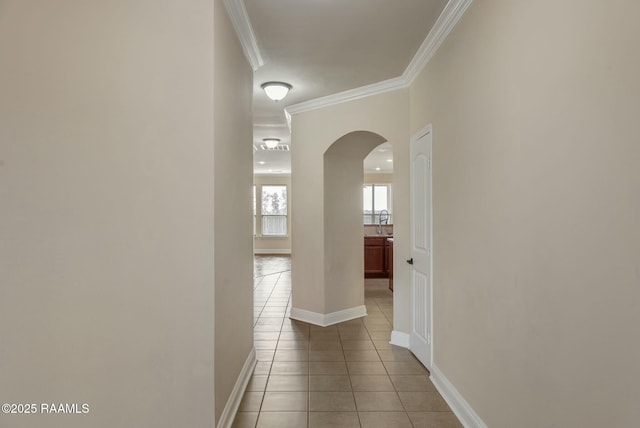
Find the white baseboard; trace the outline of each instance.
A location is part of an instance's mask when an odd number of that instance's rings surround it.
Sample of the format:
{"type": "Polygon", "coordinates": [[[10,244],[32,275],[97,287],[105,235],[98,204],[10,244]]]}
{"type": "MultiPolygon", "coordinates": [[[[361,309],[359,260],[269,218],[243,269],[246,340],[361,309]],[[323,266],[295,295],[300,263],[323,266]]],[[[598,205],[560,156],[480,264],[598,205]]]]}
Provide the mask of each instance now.
{"type": "Polygon", "coordinates": [[[324,327],[347,321],[354,319],[363,317],[367,315],[366,307],[363,305],[327,314],[322,314],[297,308],[292,308],[290,318],[297,320],[324,327]]]}
{"type": "Polygon", "coordinates": [[[407,333],[400,332],[394,330],[393,332],[392,330],[390,344],[408,349],[410,345],[410,335],[407,333]]]}
{"type": "Polygon", "coordinates": [[[245,391],[250,380],[257,362],[255,349],[252,349],[246,360],[244,365],[238,377],[217,425],[217,428],[231,428],[245,391]]]}
{"type": "Polygon", "coordinates": [[[254,249],[254,254],[261,255],[290,255],[291,253],[291,249],[254,249]]]}
{"type": "Polygon", "coordinates": [[[435,364],[432,364],[430,379],[449,406],[465,428],[488,428],[482,420],[435,364]]]}

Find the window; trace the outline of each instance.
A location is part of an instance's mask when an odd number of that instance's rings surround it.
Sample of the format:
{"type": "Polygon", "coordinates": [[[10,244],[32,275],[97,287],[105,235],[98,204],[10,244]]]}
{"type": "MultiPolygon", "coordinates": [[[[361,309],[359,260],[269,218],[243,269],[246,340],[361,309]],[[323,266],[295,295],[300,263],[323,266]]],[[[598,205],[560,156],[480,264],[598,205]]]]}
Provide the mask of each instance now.
{"type": "Polygon", "coordinates": [[[261,210],[262,218],[262,236],[287,236],[287,188],[283,185],[264,185],[262,188],[262,206],[261,210]]]}
{"type": "MultiPolygon", "coordinates": [[[[365,185],[363,191],[363,204],[364,224],[378,224],[380,220],[380,212],[385,209],[389,214],[387,224],[392,224],[391,215],[391,185],[385,184],[373,184],[369,185],[365,185]]],[[[384,215],[383,220],[384,222],[385,216],[384,215]]]]}
{"type": "Polygon", "coordinates": [[[256,232],[256,186],[254,183],[253,188],[253,235],[255,238],[256,232]]]}

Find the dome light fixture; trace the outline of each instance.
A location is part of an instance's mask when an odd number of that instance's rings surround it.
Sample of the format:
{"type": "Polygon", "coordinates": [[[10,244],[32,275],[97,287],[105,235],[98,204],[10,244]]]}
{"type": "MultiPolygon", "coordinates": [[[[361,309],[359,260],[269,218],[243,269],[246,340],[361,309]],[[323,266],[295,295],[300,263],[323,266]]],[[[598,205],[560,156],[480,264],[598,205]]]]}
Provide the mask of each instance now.
{"type": "Polygon", "coordinates": [[[273,149],[278,146],[278,145],[281,140],[276,138],[264,138],[263,141],[267,148],[272,149],[273,149]]]}
{"type": "Polygon", "coordinates": [[[269,98],[276,102],[285,98],[289,91],[292,89],[292,85],[284,82],[271,81],[271,82],[262,83],[261,87],[269,98]]]}

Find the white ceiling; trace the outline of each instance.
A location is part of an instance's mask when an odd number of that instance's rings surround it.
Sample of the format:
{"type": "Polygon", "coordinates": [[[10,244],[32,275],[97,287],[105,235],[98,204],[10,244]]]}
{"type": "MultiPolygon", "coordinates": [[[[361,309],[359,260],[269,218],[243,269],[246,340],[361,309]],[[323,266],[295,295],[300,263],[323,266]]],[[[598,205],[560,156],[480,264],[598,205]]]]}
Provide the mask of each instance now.
{"type": "MultiPolygon", "coordinates": [[[[260,145],[263,138],[273,137],[281,139],[283,144],[291,145],[291,140],[284,112],[284,107],[400,76],[412,59],[446,4],[445,0],[243,0],[264,65],[257,69],[254,76],[254,147],[260,145]],[[285,99],[277,103],[267,98],[260,86],[264,82],[273,80],[289,82],[294,87],[285,99]]],[[[290,173],[290,152],[255,150],[254,155],[255,174],[275,174],[290,173]]],[[[365,164],[365,169],[373,170],[391,162],[386,162],[385,153],[374,151],[365,164]]]]}
{"type": "Polygon", "coordinates": [[[393,151],[391,143],[385,143],[373,149],[364,161],[364,172],[369,173],[384,173],[388,174],[393,172],[393,151]]]}
{"type": "MultiPolygon", "coordinates": [[[[268,175],[272,174],[279,175],[288,175],[291,171],[291,164],[290,151],[265,149],[264,144],[254,143],[254,173],[260,175],[268,175]]],[[[373,174],[378,173],[388,174],[393,172],[393,149],[391,143],[384,143],[373,150],[364,160],[364,172],[373,174]]],[[[283,145],[289,146],[288,143],[283,145]]]]}

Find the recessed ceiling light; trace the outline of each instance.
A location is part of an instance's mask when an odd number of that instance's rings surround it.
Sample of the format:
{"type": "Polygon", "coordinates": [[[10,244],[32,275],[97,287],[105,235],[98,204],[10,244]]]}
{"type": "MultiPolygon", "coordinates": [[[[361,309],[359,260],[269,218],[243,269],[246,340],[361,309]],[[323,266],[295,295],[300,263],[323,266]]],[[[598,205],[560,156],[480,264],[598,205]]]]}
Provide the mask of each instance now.
{"type": "Polygon", "coordinates": [[[393,159],[387,159],[387,162],[391,162],[389,163],[393,162],[393,159]]]}
{"type": "Polygon", "coordinates": [[[262,161],[257,162],[261,165],[263,165],[267,163],[263,161],[262,161]]]}
{"type": "Polygon", "coordinates": [[[289,83],[273,81],[271,82],[262,83],[261,87],[265,92],[268,97],[276,102],[285,98],[288,93],[293,87],[289,83]]]}
{"type": "Polygon", "coordinates": [[[380,171],[382,169],[380,167],[376,167],[375,169],[376,171],[380,171]]]}
{"type": "Polygon", "coordinates": [[[382,148],[377,150],[380,152],[384,152],[388,151],[388,149],[382,148]]]}

